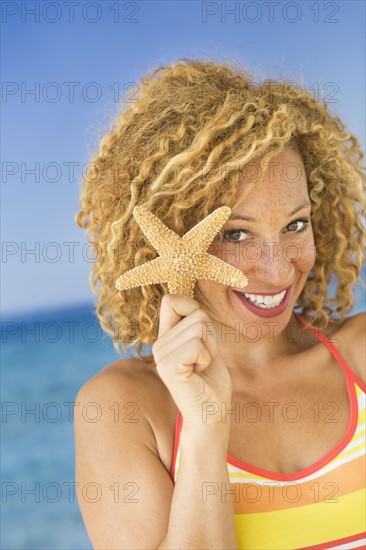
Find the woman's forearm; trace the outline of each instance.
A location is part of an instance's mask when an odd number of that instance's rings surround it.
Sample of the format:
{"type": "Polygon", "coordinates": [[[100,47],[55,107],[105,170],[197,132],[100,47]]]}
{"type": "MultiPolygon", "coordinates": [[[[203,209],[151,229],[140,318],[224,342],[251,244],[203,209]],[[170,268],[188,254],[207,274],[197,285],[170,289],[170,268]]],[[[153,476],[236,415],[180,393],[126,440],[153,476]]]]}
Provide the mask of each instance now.
{"type": "Polygon", "coordinates": [[[158,548],[163,549],[207,549],[238,550],[235,529],[233,503],[230,487],[226,458],[228,443],[228,432],[221,426],[203,426],[198,429],[185,428],[184,422],[180,438],[180,458],[179,471],[174,490],[171,506],[168,530],[166,536],[158,548]]]}

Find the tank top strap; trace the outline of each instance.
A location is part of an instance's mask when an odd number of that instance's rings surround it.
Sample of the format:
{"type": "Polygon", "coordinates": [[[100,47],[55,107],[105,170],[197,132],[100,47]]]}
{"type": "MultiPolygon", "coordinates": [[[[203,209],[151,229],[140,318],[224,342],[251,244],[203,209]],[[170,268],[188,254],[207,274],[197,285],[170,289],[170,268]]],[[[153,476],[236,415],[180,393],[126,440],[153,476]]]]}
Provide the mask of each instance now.
{"type": "Polygon", "coordinates": [[[301,321],[304,326],[308,329],[325,345],[344,371],[347,378],[351,378],[353,382],[357,383],[363,391],[366,391],[366,387],[356,374],[354,373],[340,353],[336,348],[331,340],[324,334],[320,330],[313,327],[303,318],[300,314],[294,313],[297,318],[301,321]]]}

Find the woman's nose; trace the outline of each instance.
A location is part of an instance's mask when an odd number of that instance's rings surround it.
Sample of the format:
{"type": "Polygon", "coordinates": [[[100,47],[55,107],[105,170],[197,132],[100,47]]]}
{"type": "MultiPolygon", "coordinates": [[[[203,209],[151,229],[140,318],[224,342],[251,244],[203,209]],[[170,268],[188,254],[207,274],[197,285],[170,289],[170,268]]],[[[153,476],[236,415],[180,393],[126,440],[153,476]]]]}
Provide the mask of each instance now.
{"type": "Polygon", "coordinates": [[[241,266],[245,274],[250,273],[255,280],[264,282],[275,287],[280,287],[288,285],[293,280],[295,269],[294,262],[296,258],[294,251],[284,246],[278,241],[265,241],[260,244],[255,242],[247,250],[241,266]]]}

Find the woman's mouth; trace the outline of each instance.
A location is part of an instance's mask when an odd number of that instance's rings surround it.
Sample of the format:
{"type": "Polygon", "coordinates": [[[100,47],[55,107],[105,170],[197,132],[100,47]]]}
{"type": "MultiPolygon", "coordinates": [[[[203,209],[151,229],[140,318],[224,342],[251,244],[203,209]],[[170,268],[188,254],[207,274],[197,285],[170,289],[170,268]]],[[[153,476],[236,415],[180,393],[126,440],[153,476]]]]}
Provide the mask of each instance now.
{"type": "Polygon", "coordinates": [[[292,284],[283,291],[274,295],[264,295],[247,293],[235,291],[234,292],[245,306],[252,312],[261,317],[265,317],[266,318],[276,316],[282,313],[287,308],[291,292],[292,284]]]}

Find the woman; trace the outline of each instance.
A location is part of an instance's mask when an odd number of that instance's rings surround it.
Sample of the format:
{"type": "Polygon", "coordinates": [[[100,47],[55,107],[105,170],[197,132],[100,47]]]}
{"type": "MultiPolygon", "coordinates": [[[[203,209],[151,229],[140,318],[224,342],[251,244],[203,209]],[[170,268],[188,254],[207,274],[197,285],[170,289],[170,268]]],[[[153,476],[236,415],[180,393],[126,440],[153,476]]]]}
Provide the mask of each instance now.
{"type": "Polygon", "coordinates": [[[77,223],[86,230],[98,252],[90,283],[98,297],[97,314],[105,331],[114,336],[115,350],[136,344],[137,356],[108,365],[79,390],[75,411],[76,475],[79,505],[94,548],[164,549],[245,548],[339,548],[348,543],[360,549],[364,535],[365,468],[364,453],[365,378],[363,341],[365,314],[345,317],[352,305],[352,287],[360,275],[364,252],[362,152],[357,138],[346,130],[339,118],[329,113],[326,104],[315,102],[308,91],[282,81],[266,81],[258,85],[243,67],[210,61],[180,60],[142,79],[137,102],[120,113],[112,130],[103,138],[89,177],[83,184],[77,223]],[[221,205],[229,206],[233,212],[207,251],[240,270],[249,278],[247,288],[236,288],[205,279],[197,280],[194,297],[168,293],[165,282],[116,292],[115,281],[120,274],[156,257],[156,252],[132,217],[133,207],[141,204],[181,236],[221,205]],[[98,421],[91,422],[81,413],[90,401],[98,408],[98,421]],[[142,344],[153,343],[151,356],[141,356],[142,344]],[[336,285],[334,298],[329,296],[331,277],[336,285]]]}

